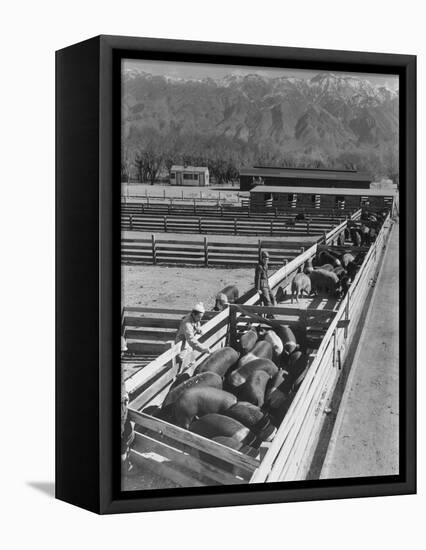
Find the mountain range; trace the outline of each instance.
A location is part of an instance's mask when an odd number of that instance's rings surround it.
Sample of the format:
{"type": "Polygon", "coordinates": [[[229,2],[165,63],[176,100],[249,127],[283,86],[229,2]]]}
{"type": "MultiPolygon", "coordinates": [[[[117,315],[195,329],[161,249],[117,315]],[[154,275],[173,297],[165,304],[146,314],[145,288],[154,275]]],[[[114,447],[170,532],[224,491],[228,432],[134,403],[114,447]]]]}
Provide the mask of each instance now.
{"type": "Polygon", "coordinates": [[[123,148],[136,150],[152,132],[163,138],[174,136],[178,142],[177,153],[184,153],[189,138],[193,146],[194,141],[203,144],[212,139],[217,143],[223,142],[227,151],[240,167],[266,161],[271,164],[302,165],[314,161],[324,168],[356,168],[370,172],[372,177],[394,177],[398,172],[399,93],[384,86],[373,85],[367,78],[324,72],[310,78],[284,77],[266,77],[259,74],[230,74],[220,79],[182,79],[155,75],[133,68],[123,72],[122,123],[123,148]]]}

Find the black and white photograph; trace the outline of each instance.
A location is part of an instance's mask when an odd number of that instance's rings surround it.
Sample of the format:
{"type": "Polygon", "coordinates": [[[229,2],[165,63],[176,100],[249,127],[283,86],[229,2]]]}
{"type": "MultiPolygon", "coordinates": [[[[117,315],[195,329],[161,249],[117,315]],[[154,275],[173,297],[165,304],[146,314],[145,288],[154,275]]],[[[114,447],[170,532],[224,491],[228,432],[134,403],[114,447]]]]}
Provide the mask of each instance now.
{"type": "Polygon", "coordinates": [[[121,60],[121,491],[395,476],[399,474],[400,354],[399,298],[400,292],[399,237],[400,133],[399,106],[400,88],[398,75],[170,61],[130,58],[121,60]]]}

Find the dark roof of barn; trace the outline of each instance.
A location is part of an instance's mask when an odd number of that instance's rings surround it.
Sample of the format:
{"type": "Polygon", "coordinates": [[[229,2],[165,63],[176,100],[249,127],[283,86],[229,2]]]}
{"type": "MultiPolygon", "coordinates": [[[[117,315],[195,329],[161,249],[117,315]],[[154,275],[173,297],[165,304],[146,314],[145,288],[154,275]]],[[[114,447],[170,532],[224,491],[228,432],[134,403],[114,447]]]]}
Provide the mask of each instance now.
{"type": "Polygon", "coordinates": [[[352,170],[336,170],[314,169],[305,169],[276,167],[252,167],[254,168],[242,169],[240,171],[240,176],[273,177],[304,179],[348,181],[355,182],[353,181],[372,182],[371,178],[368,174],[352,170]]]}
{"type": "Polygon", "coordinates": [[[284,194],[288,193],[301,194],[324,195],[328,195],[337,196],[335,195],[348,196],[352,195],[359,196],[394,196],[396,193],[394,189],[371,189],[343,188],[334,188],[326,187],[328,188],[311,187],[289,186],[277,186],[259,185],[250,190],[250,193],[275,193],[284,194]]]}

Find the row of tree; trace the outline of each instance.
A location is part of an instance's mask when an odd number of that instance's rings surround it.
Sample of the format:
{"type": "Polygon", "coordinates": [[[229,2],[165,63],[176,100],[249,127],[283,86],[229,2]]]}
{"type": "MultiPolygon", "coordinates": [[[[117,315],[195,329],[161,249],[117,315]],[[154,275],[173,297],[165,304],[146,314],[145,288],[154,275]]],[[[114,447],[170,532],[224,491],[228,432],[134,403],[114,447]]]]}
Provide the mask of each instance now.
{"type": "Polygon", "coordinates": [[[238,180],[240,168],[256,165],[306,168],[355,169],[367,172],[372,179],[379,180],[387,176],[397,183],[399,168],[395,148],[390,145],[384,149],[376,151],[356,149],[332,155],[314,148],[299,149],[284,152],[275,146],[273,142],[255,146],[241,140],[220,136],[183,135],[170,133],[163,137],[157,130],[148,128],[140,135],[134,135],[124,141],[122,151],[121,173],[123,181],[149,182],[153,184],[161,178],[169,176],[172,165],[206,166],[217,184],[238,180]]]}

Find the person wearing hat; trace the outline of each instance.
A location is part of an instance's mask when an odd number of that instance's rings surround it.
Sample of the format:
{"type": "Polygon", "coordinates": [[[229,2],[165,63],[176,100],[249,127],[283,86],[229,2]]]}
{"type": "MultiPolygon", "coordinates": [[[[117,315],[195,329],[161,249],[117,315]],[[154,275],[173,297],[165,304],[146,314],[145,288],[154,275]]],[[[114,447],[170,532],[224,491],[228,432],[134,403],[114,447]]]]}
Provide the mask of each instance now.
{"type": "Polygon", "coordinates": [[[276,305],[276,301],[274,295],[273,295],[269,286],[268,266],[269,258],[269,253],[266,251],[262,251],[260,255],[260,259],[255,271],[255,290],[259,293],[260,297],[261,304],[267,306],[271,306],[276,305]]]}
{"type": "Polygon", "coordinates": [[[204,305],[200,302],[193,307],[192,311],[183,318],[181,322],[175,339],[175,343],[182,342],[182,347],[177,359],[179,366],[179,370],[181,370],[189,364],[192,358],[192,354],[190,353],[190,349],[209,354],[210,352],[209,348],[198,341],[198,336],[202,334],[201,321],[205,311],[204,305]]]}

